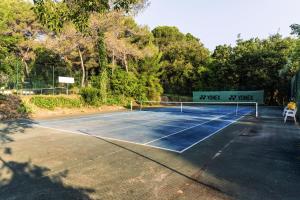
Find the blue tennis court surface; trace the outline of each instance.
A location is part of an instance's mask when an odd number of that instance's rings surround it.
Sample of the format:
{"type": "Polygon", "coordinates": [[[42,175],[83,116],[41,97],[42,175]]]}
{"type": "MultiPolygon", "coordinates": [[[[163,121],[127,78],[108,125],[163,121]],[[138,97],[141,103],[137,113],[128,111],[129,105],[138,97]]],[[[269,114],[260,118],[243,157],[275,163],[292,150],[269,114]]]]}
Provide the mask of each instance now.
{"type": "Polygon", "coordinates": [[[233,108],[212,107],[200,110],[198,108],[197,112],[174,112],[174,110],[166,108],[159,108],[151,110],[122,112],[81,117],[64,119],[44,120],[38,122],[38,126],[51,129],[73,133],[86,134],[105,139],[114,140],[132,143],[181,153],[197,144],[207,138],[211,136],[248,114],[255,112],[251,107],[240,108],[237,114],[233,108]]]}

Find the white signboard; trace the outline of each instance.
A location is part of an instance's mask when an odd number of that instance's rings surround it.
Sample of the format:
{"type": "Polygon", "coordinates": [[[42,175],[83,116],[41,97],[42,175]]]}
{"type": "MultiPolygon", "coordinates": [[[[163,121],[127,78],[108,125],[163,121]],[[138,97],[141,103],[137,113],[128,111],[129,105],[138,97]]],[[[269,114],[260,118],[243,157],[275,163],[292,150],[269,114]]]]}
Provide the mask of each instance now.
{"type": "Polygon", "coordinates": [[[59,75],[59,83],[74,83],[74,78],[70,77],[60,77],[59,75]]]}

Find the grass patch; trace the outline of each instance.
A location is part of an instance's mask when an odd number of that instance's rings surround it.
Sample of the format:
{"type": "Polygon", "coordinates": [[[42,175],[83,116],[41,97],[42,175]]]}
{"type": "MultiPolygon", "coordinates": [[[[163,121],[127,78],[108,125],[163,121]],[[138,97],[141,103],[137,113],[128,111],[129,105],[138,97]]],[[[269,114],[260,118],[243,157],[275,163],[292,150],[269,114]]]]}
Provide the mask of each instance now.
{"type": "Polygon", "coordinates": [[[31,103],[38,107],[43,108],[50,110],[54,110],[56,108],[77,108],[82,107],[82,102],[80,99],[74,98],[69,98],[61,96],[56,96],[52,97],[48,96],[35,96],[30,99],[30,101],[31,103]]]}
{"type": "Polygon", "coordinates": [[[126,97],[120,96],[110,96],[106,99],[106,103],[104,104],[109,105],[114,105],[123,106],[128,107],[126,106],[130,105],[131,99],[126,97]]]}

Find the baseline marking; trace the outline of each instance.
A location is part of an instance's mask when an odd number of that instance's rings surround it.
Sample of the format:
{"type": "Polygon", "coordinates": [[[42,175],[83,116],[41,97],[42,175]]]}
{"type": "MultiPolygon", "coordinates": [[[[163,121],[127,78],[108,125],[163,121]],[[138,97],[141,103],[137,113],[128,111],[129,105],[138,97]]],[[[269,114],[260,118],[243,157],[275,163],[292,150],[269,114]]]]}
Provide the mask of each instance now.
{"type": "Polygon", "coordinates": [[[76,134],[84,136],[94,137],[106,140],[110,140],[114,141],[127,143],[132,144],[143,146],[151,148],[159,149],[164,150],[170,151],[171,152],[180,153],[180,151],[175,150],[161,147],[157,147],[149,145],[146,145],[142,143],[138,143],[125,140],[118,139],[106,137],[99,136],[86,133],[82,131],[78,132],[79,131],[73,131],[61,129],[49,127],[36,124],[32,125],[41,128],[53,130],[61,132],[76,134]]]}

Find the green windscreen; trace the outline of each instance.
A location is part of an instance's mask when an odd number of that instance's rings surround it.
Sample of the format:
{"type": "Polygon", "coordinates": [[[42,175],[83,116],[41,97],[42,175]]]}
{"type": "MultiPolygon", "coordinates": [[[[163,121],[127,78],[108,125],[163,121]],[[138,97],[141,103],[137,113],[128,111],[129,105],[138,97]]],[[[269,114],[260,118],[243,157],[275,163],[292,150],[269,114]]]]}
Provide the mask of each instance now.
{"type": "Polygon", "coordinates": [[[264,104],[264,93],[263,89],[258,91],[194,91],[193,94],[193,101],[196,102],[256,102],[260,104],[264,104]]]}
{"type": "Polygon", "coordinates": [[[300,71],[292,78],[291,83],[291,97],[294,98],[297,102],[299,106],[300,104],[300,71]]]}

